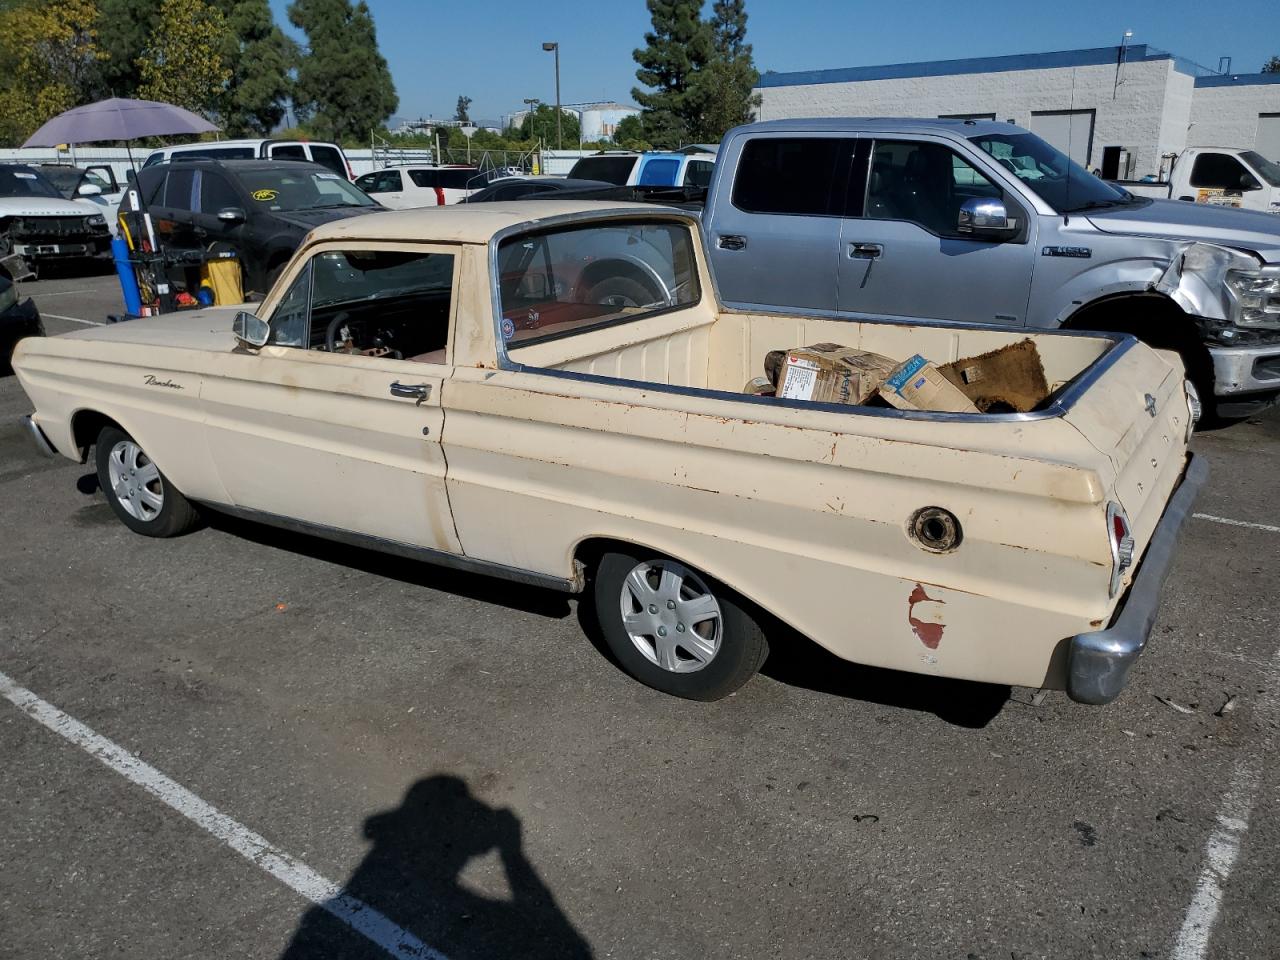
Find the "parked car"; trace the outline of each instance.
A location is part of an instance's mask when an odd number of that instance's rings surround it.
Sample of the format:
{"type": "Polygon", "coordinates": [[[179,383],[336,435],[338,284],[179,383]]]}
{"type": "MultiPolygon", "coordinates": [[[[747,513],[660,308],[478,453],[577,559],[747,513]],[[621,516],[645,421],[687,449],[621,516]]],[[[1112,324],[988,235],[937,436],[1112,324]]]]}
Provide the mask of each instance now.
{"type": "Polygon", "coordinates": [[[104,164],[81,167],[64,164],[39,164],[35,168],[48,179],[66,199],[79,200],[85,205],[98,208],[105,218],[110,232],[114,235],[117,231],[117,216],[124,189],[119,183],[111,166],[104,164]]]}
{"type": "Polygon", "coordinates": [[[173,159],[223,159],[227,160],[246,159],[298,160],[316,162],[351,181],[355,178],[351,165],[341,147],[337,143],[267,139],[240,139],[173,145],[158,149],[149,154],[143,164],[144,168],[173,159]]]}
{"type": "Polygon", "coordinates": [[[968,120],[818,118],[766,122],[733,129],[723,141],[702,219],[719,294],[730,307],[857,318],[894,318],[1131,333],[1150,345],[1179,351],[1203,399],[1222,417],[1246,416],[1268,405],[1280,394],[1280,218],[1255,212],[1136,197],[1095,177],[1036,135],[1008,123],[968,120]]]}
{"type": "Polygon", "coordinates": [[[16,282],[5,271],[0,271],[0,374],[10,370],[10,358],[19,340],[31,336],[44,336],[45,332],[38,309],[30,298],[21,299],[16,282]]]}
{"type": "Polygon", "coordinates": [[[466,166],[407,165],[387,168],[362,175],[354,180],[357,186],[389,208],[401,209],[452,204],[465,200],[472,194],[508,174],[466,166]]]}
{"type": "MultiPolygon", "coordinates": [[[[343,177],[322,166],[301,161],[180,159],[140,170],[137,181],[139,199],[151,217],[158,245],[171,249],[195,249],[221,242],[238,253],[245,291],[266,292],[308,232],[323,223],[368,213],[382,207],[343,177]]],[[[139,222],[139,212],[125,202],[133,236],[145,237],[145,226],[139,222]]]]}
{"type": "Polygon", "coordinates": [[[1198,147],[1185,149],[1173,162],[1167,181],[1130,180],[1110,181],[1113,185],[1135,196],[1177,200],[1270,213],[1280,215],[1280,164],[1270,161],[1255,151],[1213,147],[1198,147]]]}
{"type": "Polygon", "coordinates": [[[384,214],[316,228],[255,314],[228,308],[130,321],[19,344],[14,368],[35,409],[25,428],[40,450],[83,462],[93,453],[104,495],[121,521],[143,536],[176,536],[195,525],[200,507],[521,583],[590,594],[603,636],[622,665],[644,683],[679,696],[711,700],[736,690],[763,663],[778,620],[848,660],[937,676],[1063,689],[1080,702],[1103,703],[1119,694],[1151,628],[1179,529],[1205,476],[1202,462],[1186,455],[1194,415],[1178,359],[1123,336],[789,316],[724,308],[714,293],[695,215],[674,209],[536,200],[384,214]],[[831,339],[895,357],[918,351],[943,363],[1026,340],[1034,343],[1054,393],[1034,413],[939,413],[762,397],[739,392],[774,350],[831,339]]]}
{"type": "Polygon", "coordinates": [[[622,186],[683,186],[704,187],[709,185],[716,160],[715,153],[651,152],[605,151],[598,154],[581,158],[575,163],[568,174],[569,178],[603,181],[622,186]]]}
{"type": "Polygon", "coordinates": [[[505,179],[472,193],[462,202],[471,203],[505,201],[538,197],[544,199],[550,199],[557,195],[576,191],[613,189],[615,185],[601,181],[546,177],[522,177],[505,179]]]}
{"type": "Polygon", "coordinates": [[[0,163],[0,259],[18,255],[33,272],[48,261],[85,258],[110,259],[110,235],[105,215],[76,201],[64,198],[51,183],[34,168],[24,164],[0,163]]]}

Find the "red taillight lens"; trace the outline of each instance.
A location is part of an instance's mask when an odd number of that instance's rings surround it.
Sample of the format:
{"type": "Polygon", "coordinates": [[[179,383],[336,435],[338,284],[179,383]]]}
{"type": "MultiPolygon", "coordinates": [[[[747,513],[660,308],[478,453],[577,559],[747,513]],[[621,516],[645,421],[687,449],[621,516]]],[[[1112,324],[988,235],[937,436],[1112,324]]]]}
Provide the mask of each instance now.
{"type": "Polygon", "coordinates": [[[438,186],[434,188],[437,201],[437,205],[446,205],[445,195],[442,188],[438,186]]]}
{"type": "Polygon", "coordinates": [[[1113,567],[1110,586],[1111,595],[1115,595],[1124,579],[1124,575],[1133,565],[1136,547],[1127,516],[1119,503],[1111,502],[1107,510],[1111,552],[1113,560],[1113,567]]]}

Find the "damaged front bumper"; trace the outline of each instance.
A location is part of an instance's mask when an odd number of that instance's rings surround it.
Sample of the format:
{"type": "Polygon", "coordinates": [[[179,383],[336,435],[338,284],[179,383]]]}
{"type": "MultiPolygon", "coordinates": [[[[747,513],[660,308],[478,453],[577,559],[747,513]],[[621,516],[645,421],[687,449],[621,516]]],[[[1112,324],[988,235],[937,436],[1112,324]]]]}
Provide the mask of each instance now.
{"type": "Polygon", "coordinates": [[[1280,391],[1280,342],[1256,346],[1232,347],[1213,346],[1209,348],[1214,370],[1215,395],[1221,396],[1268,391],[1280,391]]]}
{"type": "Polygon", "coordinates": [[[1124,690],[1131,669],[1144,648],[1158,611],[1162,589],[1173,562],[1175,545],[1181,529],[1191,516],[1192,506],[1208,475],[1208,464],[1200,457],[1190,454],[1182,480],[1171,498],[1153,534],[1144,557],[1121,607],[1106,629],[1077,635],[1069,640],[1067,668],[1067,694],[1079,703],[1099,705],[1111,702],[1124,690]]]}

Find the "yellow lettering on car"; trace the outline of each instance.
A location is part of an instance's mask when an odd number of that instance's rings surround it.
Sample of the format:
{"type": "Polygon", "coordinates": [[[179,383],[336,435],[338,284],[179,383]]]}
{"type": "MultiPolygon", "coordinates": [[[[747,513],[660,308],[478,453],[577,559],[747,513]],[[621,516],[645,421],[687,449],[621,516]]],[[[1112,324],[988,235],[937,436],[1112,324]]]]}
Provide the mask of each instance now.
{"type": "Polygon", "coordinates": [[[277,191],[268,189],[261,189],[253,192],[252,197],[255,201],[266,202],[274,201],[277,197],[277,191]]]}

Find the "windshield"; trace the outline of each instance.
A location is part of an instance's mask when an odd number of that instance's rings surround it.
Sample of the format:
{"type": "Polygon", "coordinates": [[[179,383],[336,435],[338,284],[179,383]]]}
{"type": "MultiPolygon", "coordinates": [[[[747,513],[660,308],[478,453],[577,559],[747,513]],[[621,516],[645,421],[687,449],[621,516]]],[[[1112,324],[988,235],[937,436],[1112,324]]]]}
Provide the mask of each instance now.
{"type": "Polygon", "coordinates": [[[52,183],[62,195],[69,197],[74,194],[81,180],[82,172],[76,168],[66,167],[45,167],[41,171],[46,179],[52,183]]]}
{"type": "Polygon", "coordinates": [[[1269,185],[1280,187],[1280,164],[1271,161],[1254,151],[1243,151],[1240,155],[1242,159],[1248,165],[1269,185]]]}
{"type": "Polygon", "coordinates": [[[251,198],[262,207],[272,212],[284,212],[318,208],[354,206],[376,208],[378,204],[344,178],[327,170],[311,168],[290,162],[291,169],[262,169],[238,171],[238,178],[251,198]]]}
{"type": "Polygon", "coordinates": [[[1026,185],[1059,213],[1068,213],[1087,209],[1127,204],[1135,200],[1130,194],[1105,182],[1087,171],[1064,154],[1040,138],[1030,133],[995,133],[976,136],[970,139],[1026,185]]]}
{"type": "Polygon", "coordinates": [[[0,197],[42,197],[60,199],[64,199],[51,184],[31,168],[20,166],[0,167],[0,197]]]}

